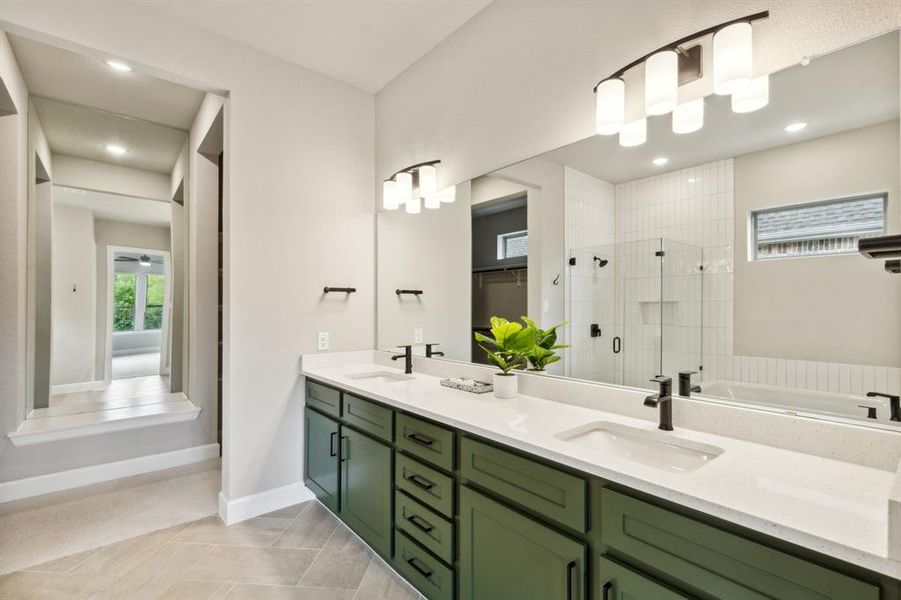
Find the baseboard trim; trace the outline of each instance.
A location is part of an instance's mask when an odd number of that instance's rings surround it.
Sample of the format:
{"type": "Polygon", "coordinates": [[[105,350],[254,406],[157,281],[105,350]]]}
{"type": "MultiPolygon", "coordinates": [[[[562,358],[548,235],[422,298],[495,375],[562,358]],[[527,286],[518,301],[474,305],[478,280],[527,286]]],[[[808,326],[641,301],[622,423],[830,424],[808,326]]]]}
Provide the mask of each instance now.
{"type": "Polygon", "coordinates": [[[230,501],[222,490],[219,495],[219,516],[226,525],[230,525],[264,514],[303,502],[314,499],[314,494],[301,482],[291,484],[242,497],[230,501]]]}
{"type": "Polygon", "coordinates": [[[7,482],[0,483],[0,503],[71,489],[122,478],[214,459],[219,456],[219,443],[214,443],[185,449],[96,465],[7,482]]]}
{"type": "Polygon", "coordinates": [[[98,391],[104,389],[107,383],[103,380],[98,380],[96,381],[90,381],[66,384],[52,385],[51,395],[56,395],[89,391],[98,391]]]}

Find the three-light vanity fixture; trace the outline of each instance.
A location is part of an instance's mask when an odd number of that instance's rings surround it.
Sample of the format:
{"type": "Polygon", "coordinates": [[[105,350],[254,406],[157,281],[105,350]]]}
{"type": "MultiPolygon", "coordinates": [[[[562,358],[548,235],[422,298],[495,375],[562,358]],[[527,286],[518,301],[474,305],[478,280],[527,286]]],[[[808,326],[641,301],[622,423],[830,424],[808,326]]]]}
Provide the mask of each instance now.
{"type": "Polygon", "coordinates": [[[438,190],[437,166],[441,160],[433,160],[410,166],[399,171],[383,182],[383,209],[388,210],[395,210],[404,205],[406,213],[415,214],[420,213],[423,205],[428,209],[439,209],[442,203],[450,203],[455,201],[455,187],[451,186],[442,190],[438,190]]]}
{"type": "Polygon", "coordinates": [[[701,129],[704,121],[704,96],[679,103],[679,87],[700,79],[702,75],[702,40],[707,36],[713,35],[712,81],[714,94],[731,96],[732,110],[737,113],[748,113],[767,106],[769,98],[769,75],[754,76],[752,53],[752,23],[769,17],[766,11],[719,24],[678,40],[640,58],[604,79],[595,86],[596,104],[596,130],[601,135],[619,134],[619,145],[630,147],[643,144],[647,138],[647,117],[672,114],[672,131],[678,134],[687,134],[701,129]],[[627,121],[625,74],[632,69],[644,64],[644,97],[643,116],[627,121]]]}

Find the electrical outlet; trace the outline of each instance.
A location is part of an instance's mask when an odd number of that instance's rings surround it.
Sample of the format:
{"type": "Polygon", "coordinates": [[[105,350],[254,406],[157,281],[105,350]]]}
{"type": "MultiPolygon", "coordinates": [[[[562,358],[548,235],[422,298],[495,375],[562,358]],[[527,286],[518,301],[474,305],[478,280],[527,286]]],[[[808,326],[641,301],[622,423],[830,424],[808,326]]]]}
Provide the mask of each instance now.
{"type": "Polygon", "coordinates": [[[327,351],[329,348],[329,332],[319,332],[317,338],[317,347],[318,351],[327,351]]]}
{"type": "Polygon", "coordinates": [[[423,329],[421,328],[415,328],[414,331],[414,343],[417,344],[422,344],[423,342],[423,329]]]}

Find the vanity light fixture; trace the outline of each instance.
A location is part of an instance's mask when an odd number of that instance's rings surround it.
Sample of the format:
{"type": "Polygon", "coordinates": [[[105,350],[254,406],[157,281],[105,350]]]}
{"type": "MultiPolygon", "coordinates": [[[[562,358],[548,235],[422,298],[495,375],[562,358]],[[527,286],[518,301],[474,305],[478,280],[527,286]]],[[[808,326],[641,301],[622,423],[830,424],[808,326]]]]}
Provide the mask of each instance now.
{"type": "Polygon", "coordinates": [[[806,122],[796,122],[789,124],[784,127],[784,131],[791,133],[795,133],[800,131],[806,128],[807,124],[806,122]]]}
{"type": "Polygon", "coordinates": [[[118,145],[113,144],[109,144],[104,147],[111,154],[119,156],[126,154],[127,150],[123,147],[118,145]]]}
{"type": "Polygon", "coordinates": [[[647,139],[647,118],[643,118],[624,124],[619,134],[619,142],[622,147],[634,147],[645,143],[647,139]]]}
{"type": "Polygon", "coordinates": [[[129,72],[133,70],[129,65],[121,61],[114,59],[110,59],[105,61],[107,65],[115,70],[122,72],[129,72]]]}
{"type": "Polygon", "coordinates": [[[665,50],[651,55],[647,60],[645,66],[645,109],[648,115],[661,115],[669,113],[675,108],[678,98],[678,54],[673,50],[665,50]]]}
{"type": "Polygon", "coordinates": [[[740,85],[733,92],[731,98],[731,104],[733,112],[738,113],[749,113],[760,109],[766,106],[769,101],[769,75],[763,75],[758,77],[751,79],[740,85]]]}
{"type": "Polygon", "coordinates": [[[685,134],[700,130],[703,126],[704,118],[704,99],[703,97],[677,105],[673,110],[672,119],[672,131],[677,134],[685,134]]]}
{"type": "Polygon", "coordinates": [[[644,67],[645,86],[644,109],[645,115],[655,116],[673,112],[673,132],[678,133],[690,133],[703,127],[704,102],[700,98],[678,104],[679,87],[702,78],[702,38],[713,35],[713,87],[716,94],[738,94],[733,99],[734,112],[751,112],[768,104],[768,76],[753,78],[753,66],[752,23],[769,17],[769,11],[764,11],[715,25],[677,40],[643,56],[601,80],[594,88],[596,99],[596,132],[602,135],[620,134],[620,144],[627,147],[640,145],[646,141],[646,120],[642,118],[626,123],[625,89],[624,74],[640,65],[644,67]]]}
{"type": "Polygon", "coordinates": [[[657,157],[652,160],[653,165],[658,166],[662,166],[666,164],[667,164],[669,159],[666,157],[657,157]]]}
{"type": "Polygon", "coordinates": [[[445,199],[444,190],[438,192],[437,165],[441,161],[435,160],[421,163],[407,167],[399,171],[383,182],[383,192],[382,205],[385,210],[396,210],[403,204],[406,212],[410,214],[416,214],[421,213],[423,202],[428,209],[438,209],[442,202],[453,202],[453,195],[449,200],[445,199]]]}

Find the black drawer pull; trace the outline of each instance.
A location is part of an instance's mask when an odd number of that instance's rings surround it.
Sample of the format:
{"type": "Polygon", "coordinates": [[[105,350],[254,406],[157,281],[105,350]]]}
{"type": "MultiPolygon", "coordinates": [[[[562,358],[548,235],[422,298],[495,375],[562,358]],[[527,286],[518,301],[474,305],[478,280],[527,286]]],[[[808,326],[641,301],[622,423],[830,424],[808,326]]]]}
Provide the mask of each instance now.
{"type": "Polygon", "coordinates": [[[567,589],[566,596],[567,600],[573,600],[575,591],[578,587],[577,582],[574,586],[573,576],[575,572],[577,564],[574,560],[567,565],[567,589]]]}
{"type": "Polygon", "coordinates": [[[429,447],[433,445],[435,440],[414,432],[406,435],[407,439],[419,445],[429,447]]]}
{"type": "Polygon", "coordinates": [[[337,431],[330,434],[330,456],[332,457],[337,456],[337,450],[335,445],[337,436],[337,431]]]}
{"type": "Polygon", "coordinates": [[[606,581],[602,588],[603,600],[609,600],[609,593],[612,587],[612,582],[610,581],[606,581]]]}
{"type": "Polygon", "coordinates": [[[346,461],[349,453],[347,449],[347,436],[340,436],[338,449],[338,453],[339,461],[342,462],[346,461]]]}
{"type": "Polygon", "coordinates": [[[433,573],[433,572],[426,567],[415,557],[410,557],[406,562],[414,569],[423,576],[430,579],[433,573]]]}
{"type": "Polygon", "coordinates": [[[434,530],[434,527],[429,524],[423,519],[417,515],[410,515],[405,518],[409,522],[417,528],[425,533],[429,533],[434,530]]]}
{"type": "Polygon", "coordinates": [[[425,490],[430,490],[435,487],[434,483],[417,474],[413,474],[405,477],[406,480],[421,488],[425,490]]]}

